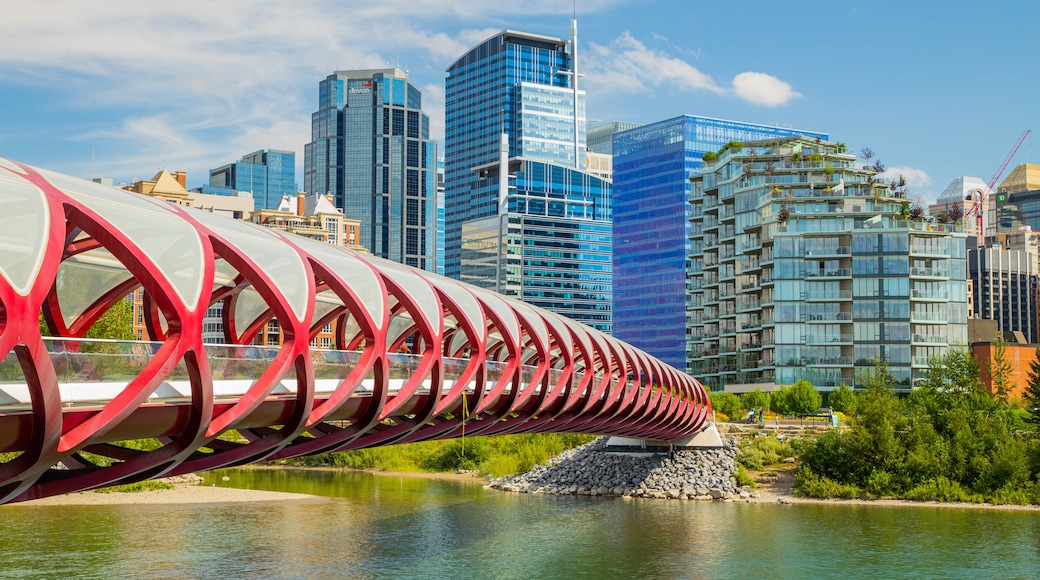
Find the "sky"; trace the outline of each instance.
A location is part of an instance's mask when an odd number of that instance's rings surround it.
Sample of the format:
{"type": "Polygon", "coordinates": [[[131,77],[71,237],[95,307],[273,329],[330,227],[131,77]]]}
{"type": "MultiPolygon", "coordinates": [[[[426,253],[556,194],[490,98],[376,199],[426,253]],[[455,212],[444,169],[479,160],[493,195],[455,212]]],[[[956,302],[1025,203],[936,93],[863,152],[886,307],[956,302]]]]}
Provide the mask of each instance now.
{"type": "MultiPolygon", "coordinates": [[[[506,28],[567,38],[575,3],[565,1],[421,0],[340,1],[186,0],[159,3],[136,0],[6,0],[0,11],[0,156],[81,177],[110,177],[117,183],[150,178],[160,169],[187,171],[189,188],[208,182],[208,171],[258,149],[283,149],[297,152],[297,182],[302,186],[303,147],[310,139],[310,116],[317,108],[319,82],[334,71],[399,66],[422,91],[423,107],[431,118],[432,138],[443,140],[445,68],[472,46],[506,28]]],[[[856,152],[868,146],[888,168],[887,176],[905,175],[913,195],[930,202],[956,177],[968,174],[989,182],[1023,130],[1034,129],[1010,164],[1040,161],[1040,46],[1034,38],[1040,3],[1027,1],[871,2],[692,2],[688,0],[577,0],[578,54],[590,121],[618,120],[648,123],[687,114],[826,132],[856,152]]]]}

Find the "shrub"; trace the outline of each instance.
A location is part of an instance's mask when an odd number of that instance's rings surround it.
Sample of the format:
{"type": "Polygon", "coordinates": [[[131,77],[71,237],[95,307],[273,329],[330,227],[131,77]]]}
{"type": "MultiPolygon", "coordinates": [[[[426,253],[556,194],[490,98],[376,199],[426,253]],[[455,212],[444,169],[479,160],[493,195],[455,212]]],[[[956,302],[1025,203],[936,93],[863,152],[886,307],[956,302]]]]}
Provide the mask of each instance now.
{"type": "Polygon", "coordinates": [[[725,392],[714,392],[709,395],[711,400],[712,406],[714,410],[721,413],[732,417],[741,407],[741,402],[739,397],[733,393],[725,392]]]}
{"type": "Polygon", "coordinates": [[[908,499],[918,501],[968,502],[981,503],[982,498],[963,489],[960,484],[945,477],[940,476],[913,488],[904,495],[908,499]]]}
{"type": "Polygon", "coordinates": [[[795,493],[800,496],[816,498],[835,498],[850,499],[859,497],[863,494],[857,486],[839,483],[828,478],[818,476],[804,465],[796,471],[794,489],[795,493]]]}
{"type": "Polygon", "coordinates": [[[831,392],[828,396],[828,404],[834,411],[852,415],[855,413],[856,403],[856,396],[854,390],[842,382],[838,389],[831,392]]]}
{"type": "Polygon", "coordinates": [[[757,388],[754,391],[748,392],[741,396],[742,407],[748,409],[758,408],[759,407],[768,408],[770,395],[757,388]]]}
{"type": "Polygon", "coordinates": [[[764,467],[779,463],[788,458],[793,457],[797,454],[790,442],[780,440],[774,435],[744,439],[740,444],[741,454],[737,459],[738,463],[752,470],[760,470],[764,467]]]}
{"type": "Polygon", "coordinates": [[[737,486],[747,486],[750,490],[755,490],[755,483],[743,466],[738,463],[736,471],[733,474],[737,482],[737,486]]]}
{"type": "Polygon", "coordinates": [[[858,479],[859,466],[853,447],[852,435],[848,431],[831,429],[816,439],[807,439],[801,444],[805,446],[801,451],[800,457],[804,465],[816,473],[835,480],[851,482],[858,479]]]}

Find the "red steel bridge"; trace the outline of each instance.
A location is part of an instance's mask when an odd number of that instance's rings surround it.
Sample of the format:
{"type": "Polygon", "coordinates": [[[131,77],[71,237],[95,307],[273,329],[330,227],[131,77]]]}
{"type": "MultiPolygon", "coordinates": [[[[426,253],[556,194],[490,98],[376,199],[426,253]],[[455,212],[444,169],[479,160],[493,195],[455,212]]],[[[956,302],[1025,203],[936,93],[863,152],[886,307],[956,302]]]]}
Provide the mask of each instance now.
{"type": "Polygon", "coordinates": [[[366,255],[0,158],[0,460],[0,504],[159,477],[303,455],[458,436],[540,432],[580,432],[674,441],[706,429],[711,411],[706,391],[696,380],[621,341],[557,315],[495,293],[366,255]],[[143,290],[145,335],[141,341],[88,340],[82,337],[105,312],[139,288],[143,290]],[[224,344],[203,344],[203,320],[210,307],[222,308],[224,344]],[[252,346],[262,327],[276,320],[284,340],[276,347],[252,346]],[[336,337],[331,349],[313,348],[312,338],[331,325],[336,337]],[[147,451],[125,441],[150,440],[147,451]]]}

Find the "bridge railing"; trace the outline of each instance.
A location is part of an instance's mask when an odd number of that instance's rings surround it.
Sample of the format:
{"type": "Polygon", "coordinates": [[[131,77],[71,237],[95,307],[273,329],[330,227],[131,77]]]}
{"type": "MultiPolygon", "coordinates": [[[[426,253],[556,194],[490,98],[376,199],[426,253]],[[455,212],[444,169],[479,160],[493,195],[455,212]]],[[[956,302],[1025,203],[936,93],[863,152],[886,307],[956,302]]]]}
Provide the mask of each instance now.
{"type": "MultiPolygon", "coordinates": [[[[113,398],[140,373],[162,346],[161,342],[45,337],[44,341],[56,374],[62,402],[65,406],[101,405],[113,398]]],[[[228,398],[243,394],[277,357],[278,347],[207,344],[204,348],[212,372],[214,398],[228,398]]],[[[360,360],[360,351],[310,350],[316,395],[328,394],[337,388],[360,360]]],[[[16,354],[13,350],[0,363],[0,409],[9,412],[31,408],[31,395],[16,354]]],[[[388,391],[393,395],[418,371],[423,356],[404,353],[388,353],[388,391]]],[[[149,400],[155,402],[189,398],[191,394],[190,381],[186,367],[181,363],[175,367],[149,400]]],[[[450,388],[462,375],[471,361],[463,358],[443,358],[442,363],[442,378],[445,388],[450,388]]],[[[488,388],[498,383],[508,366],[506,362],[488,361],[485,365],[485,381],[488,388]]],[[[280,382],[274,394],[296,393],[296,378],[290,374],[280,382]]],[[[521,389],[527,388],[535,377],[536,367],[525,365],[521,367],[521,389]]],[[[374,375],[370,373],[361,382],[356,393],[363,396],[374,391],[374,375]]],[[[550,371],[550,384],[557,384],[563,371],[554,369],[550,371]]],[[[477,384],[471,379],[465,391],[473,393],[477,384]]],[[[429,392],[430,385],[427,379],[418,392],[429,392]]],[[[580,381],[582,374],[577,372],[575,379],[580,381]]]]}

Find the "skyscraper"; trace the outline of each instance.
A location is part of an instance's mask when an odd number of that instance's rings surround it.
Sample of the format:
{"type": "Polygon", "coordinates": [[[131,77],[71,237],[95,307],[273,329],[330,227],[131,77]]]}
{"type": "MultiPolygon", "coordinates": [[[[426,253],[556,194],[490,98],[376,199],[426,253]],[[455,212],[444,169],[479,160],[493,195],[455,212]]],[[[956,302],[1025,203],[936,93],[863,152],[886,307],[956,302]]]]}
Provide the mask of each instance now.
{"type": "MultiPolygon", "coordinates": [[[[517,297],[606,331],[610,331],[610,181],[585,170],[585,97],[575,84],[575,43],[559,38],[507,30],[475,46],[446,70],[445,201],[446,275],[517,297]]],[[[572,26],[572,39],[576,37],[576,23],[572,26]]]]}
{"type": "Polygon", "coordinates": [[[613,252],[614,291],[613,304],[615,336],[643,349],[677,368],[684,368],[686,359],[687,260],[691,252],[689,195],[691,190],[690,175],[700,171],[702,155],[719,149],[730,141],[747,141],[799,134],[827,139],[827,134],[685,115],[616,133],[613,142],[614,165],[613,170],[614,245],[613,252]]]}
{"type": "Polygon", "coordinates": [[[256,210],[276,208],[284,195],[294,197],[297,191],[297,184],[295,180],[295,152],[271,149],[256,151],[243,156],[239,161],[210,170],[209,186],[202,188],[202,193],[213,193],[233,196],[235,192],[252,192],[256,210]]]}
{"type": "Polygon", "coordinates": [[[422,111],[421,91],[409,82],[405,71],[393,69],[338,71],[319,83],[319,108],[312,116],[312,141],[305,146],[304,190],[311,196],[329,194],[347,218],[361,221],[361,244],[375,255],[430,271],[435,271],[437,262],[436,145],[429,137],[429,116],[422,111]]]}

